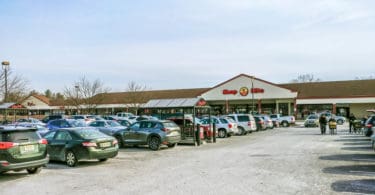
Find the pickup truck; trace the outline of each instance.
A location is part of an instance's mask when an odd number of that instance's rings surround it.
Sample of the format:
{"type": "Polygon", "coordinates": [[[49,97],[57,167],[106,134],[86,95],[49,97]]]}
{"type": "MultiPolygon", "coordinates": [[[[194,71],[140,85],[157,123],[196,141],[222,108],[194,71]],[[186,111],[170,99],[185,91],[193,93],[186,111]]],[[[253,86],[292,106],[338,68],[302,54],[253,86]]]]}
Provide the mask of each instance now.
{"type": "Polygon", "coordinates": [[[282,116],[279,114],[271,114],[270,117],[273,120],[271,121],[275,121],[279,122],[279,124],[283,127],[287,127],[291,125],[291,124],[295,124],[295,117],[293,116],[282,116]]]}

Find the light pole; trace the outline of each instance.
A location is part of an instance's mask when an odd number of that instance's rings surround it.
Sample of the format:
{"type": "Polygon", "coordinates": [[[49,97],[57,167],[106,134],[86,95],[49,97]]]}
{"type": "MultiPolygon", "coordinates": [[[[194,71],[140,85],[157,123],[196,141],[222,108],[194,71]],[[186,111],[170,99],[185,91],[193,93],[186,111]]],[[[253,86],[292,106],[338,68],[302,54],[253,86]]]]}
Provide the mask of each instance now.
{"type": "Polygon", "coordinates": [[[7,100],[8,92],[8,88],[7,77],[10,63],[8,62],[10,61],[3,61],[2,63],[2,67],[4,71],[5,87],[4,100],[4,104],[7,100]]]}
{"type": "Polygon", "coordinates": [[[251,90],[250,91],[252,95],[252,113],[250,114],[254,114],[254,78],[255,77],[251,76],[251,90]]]}
{"type": "Polygon", "coordinates": [[[75,85],[76,95],[76,99],[77,109],[77,113],[75,114],[79,114],[79,107],[78,94],[79,86],[77,85],[75,85]]]}

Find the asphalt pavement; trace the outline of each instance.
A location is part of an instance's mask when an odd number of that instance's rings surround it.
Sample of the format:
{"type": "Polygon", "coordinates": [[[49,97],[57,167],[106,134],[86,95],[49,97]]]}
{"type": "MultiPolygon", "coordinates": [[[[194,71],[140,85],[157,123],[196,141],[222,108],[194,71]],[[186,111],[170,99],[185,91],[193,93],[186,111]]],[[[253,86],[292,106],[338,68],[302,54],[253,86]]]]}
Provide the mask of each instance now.
{"type": "Polygon", "coordinates": [[[334,135],[321,135],[318,128],[306,128],[299,126],[262,131],[243,136],[235,136],[224,139],[217,139],[217,143],[209,143],[199,146],[179,145],[172,149],[164,147],[159,151],[151,151],[145,147],[129,147],[121,149],[118,156],[105,162],[91,161],[81,162],[76,168],[70,168],[59,162],[52,162],[37,175],[28,175],[25,171],[19,172],[11,172],[0,175],[0,194],[113,194],[242,194],[375,194],[375,155],[368,138],[360,134],[348,134],[348,125],[338,126],[338,133],[334,135]]]}

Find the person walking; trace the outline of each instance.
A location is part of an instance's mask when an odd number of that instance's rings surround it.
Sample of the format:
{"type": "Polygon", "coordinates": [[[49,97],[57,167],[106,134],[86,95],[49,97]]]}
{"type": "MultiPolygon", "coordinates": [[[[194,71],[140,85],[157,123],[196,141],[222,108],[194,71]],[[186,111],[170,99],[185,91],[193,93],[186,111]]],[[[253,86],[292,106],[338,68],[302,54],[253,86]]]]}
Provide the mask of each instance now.
{"type": "Polygon", "coordinates": [[[353,127],[354,123],[354,120],[356,120],[356,118],[354,114],[352,112],[349,117],[349,133],[352,133],[352,128],[354,131],[354,125],[353,127]]]}
{"type": "Polygon", "coordinates": [[[321,114],[319,118],[319,122],[321,131],[321,134],[325,134],[326,130],[327,120],[325,114],[321,114]]]}

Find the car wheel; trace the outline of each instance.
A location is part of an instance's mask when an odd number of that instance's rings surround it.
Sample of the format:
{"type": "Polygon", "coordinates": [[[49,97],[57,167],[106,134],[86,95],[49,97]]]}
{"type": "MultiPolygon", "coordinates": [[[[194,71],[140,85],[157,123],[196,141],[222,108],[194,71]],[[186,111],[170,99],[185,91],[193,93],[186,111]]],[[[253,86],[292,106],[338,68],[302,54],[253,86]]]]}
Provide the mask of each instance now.
{"type": "Polygon", "coordinates": [[[227,134],[225,130],[224,129],[220,129],[218,132],[218,137],[220,138],[224,138],[228,135],[225,134],[227,134]]]}
{"type": "Polygon", "coordinates": [[[115,137],[118,143],[119,147],[120,148],[124,147],[125,144],[124,143],[121,138],[122,137],[118,135],[116,136],[115,137]]]}
{"type": "Polygon", "coordinates": [[[175,143],[171,144],[166,145],[170,148],[172,148],[176,146],[177,144],[178,143],[175,143]]]}
{"type": "Polygon", "coordinates": [[[247,134],[246,133],[245,129],[242,127],[238,127],[240,133],[238,134],[243,135],[247,134]]]}
{"type": "Polygon", "coordinates": [[[100,162],[104,162],[108,160],[109,159],[105,158],[103,159],[99,159],[100,162]]]}
{"type": "Polygon", "coordinates": [[[280,124],[284,127],[288,127],[289,125],[290,124],[286,121],[284,121],[280,124]]]}
{"type": "Polygon", "coordinates": [[[341,119],[337,120],[337,124],[340,125],[344,124],[343,123],[343,121],[344,120],[341,119]]]}
{"type": "Polygon", "coordinates": [[[150,136],[148,143],[150,149],[156,151],[157,149],[158,151],[160,147],[160,143],[161,143],[159,138],[155,136],[151,137],[150,136]]]}
{"type": "Polygon", "coordinates": [[[76,157],[75,155],[72,151],[68,151],[66,154],[66,164],[71,167],[72,167],[76,166],[78,162],[76,157]]]}
{"type": "Polygon", "coordinates": [[[29,174],[36,174],[40,172],[42,168],[40,167],[36,167],[32,168],[28,168],[27,171],[29,174]]]}

